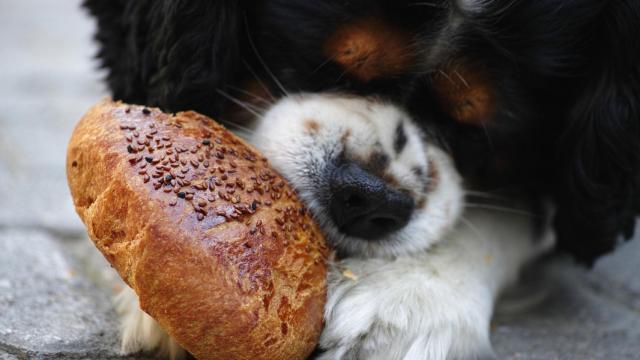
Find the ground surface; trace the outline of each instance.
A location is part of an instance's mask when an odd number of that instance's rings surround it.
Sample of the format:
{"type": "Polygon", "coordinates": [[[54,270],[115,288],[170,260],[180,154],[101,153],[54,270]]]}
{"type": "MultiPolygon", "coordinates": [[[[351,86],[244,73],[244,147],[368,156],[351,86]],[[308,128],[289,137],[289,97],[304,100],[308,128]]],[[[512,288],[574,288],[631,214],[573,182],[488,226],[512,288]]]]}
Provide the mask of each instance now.
{"type": "MultiPolygon", "coordinates": [[[[105,94],[91,58],[93,48],[90,39],[92,24],[78,8],[78,0],[0,0],[0,144],[0,359],[54,358],[89,359],[123,359],[117,355],[115,315],[111,301],[114,274],[89,243],[70,201],[64,171],[65,146],[74,124],[88,107],[105,94]]],[[[501,359],[639,359],[640,352],[640,241],[636,240],[620,249],[615,256],[603,259],[592,272],[586,272],[561,260],[536,271],[536,290],[551,294],[522,314],[499,314],[493,327],[492,337],[501,359]]]]}

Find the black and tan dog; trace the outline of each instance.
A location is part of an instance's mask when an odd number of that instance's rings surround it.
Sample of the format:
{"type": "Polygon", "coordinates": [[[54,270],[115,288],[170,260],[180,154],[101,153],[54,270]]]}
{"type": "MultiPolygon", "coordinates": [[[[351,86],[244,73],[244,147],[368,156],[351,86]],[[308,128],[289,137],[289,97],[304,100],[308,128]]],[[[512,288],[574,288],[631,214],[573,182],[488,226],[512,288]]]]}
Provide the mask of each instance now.
{"type": "MultiPolygon", "coordinates": [[[[156,106],[171,111],[194,109],[244,130],[300,192],[343,259],[332,275],[326,327],[321,343],[325,358],[421,358],[426,359],[477,358],[491,353],[488,325],[495,297],[523,263],[550,246],[553,231],[557,237],[557,248],[588,264],[613,249],[620,235],[631,236],[640,206],[640,38],[635,34],[640,26],[640,5],[637,1],[467,0],[400,1],[184,0],[84,1],[98,22],[99,57],[108,71],[107,81],[116,99],[156,106]],[[495,205],[476,204],[464,194],[484,198],[489,192],[511,202],[525,198],[525,209],[540,216],[514,220],[519,214],[492,213],[495,205]]],[[[154,324],[137,310],[130,312],[125,342],[128,351],[155,347],[163,336],[145,336],[140,324],[154,324]]]]}

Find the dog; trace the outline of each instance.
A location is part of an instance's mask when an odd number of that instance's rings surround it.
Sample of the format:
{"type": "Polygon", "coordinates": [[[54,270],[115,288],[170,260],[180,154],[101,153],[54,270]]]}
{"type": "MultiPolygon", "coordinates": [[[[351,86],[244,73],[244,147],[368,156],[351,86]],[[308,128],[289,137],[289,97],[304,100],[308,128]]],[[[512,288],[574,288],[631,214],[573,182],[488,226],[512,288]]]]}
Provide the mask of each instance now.
{"type": "MultiPolygon", "coordinates": [[[[176,0],[84,1],[98,22],[99,57],[107,71],[107,83],[116,99],[161,107],[168,111],[197,110],[239,129],[297,189],[339,254],[329,277],[329,294],[319,358],[473,359],[492,356],[488,325],[496,295],[517,276],[518,269],[553,245],[588,265],[613,248],[622,235],[630,238],[640,206],[640,41],[632,34],[640,23],[640,6],[637,2],[477,0],[393,1],[176,0]],[[470,197],[507,198],[508,207],[520,207],[507,213],[499,206],[471,201],[470,197]]],[[[128,352],[162,346],[175,356],[183,352],[137,306],[130,292],[126,294],[124,347],[128,352]]]]}

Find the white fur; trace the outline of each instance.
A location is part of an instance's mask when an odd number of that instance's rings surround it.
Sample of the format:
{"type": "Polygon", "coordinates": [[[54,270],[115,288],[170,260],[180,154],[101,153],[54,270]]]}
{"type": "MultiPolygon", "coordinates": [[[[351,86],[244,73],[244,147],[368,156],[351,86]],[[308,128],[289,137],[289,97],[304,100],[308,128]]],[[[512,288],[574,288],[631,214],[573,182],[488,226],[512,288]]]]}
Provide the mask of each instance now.
{"type": "Polygon", "coordinates": [[[434,146],[429,146],[424,136],[408,115],[392,105],[370,99],[332,95],[305,94],[283,99],[271,109],[257,127],[253,142],[282,174],[290,180],[327,234],[331,244],[346,253],[369,257],[409,254],[426,249],[441,238],[455,223],[461,211],[463,194],[459,177],[449,159],[441,150],[434,146]],[[371,241],[346,236],[340,233],[329,217],[322,198],[329,195],[328,177],[326,171],[332,161],[342,153],[346,158],[358,160],[366,159],[375,151],[382,151],[391,158],[387,171],[418,203],[423,198],[427,204],[423,209],[416,208],[409,223],[402,229],[390,235],[385,240],[371,241]],[[410,171],[414,167],[421,167],[426,178],[430,166],[435,166],[438,174],[438,186],[427,195],[422,188],[422,179],[410,171]],[[393,148],[395,130],[399,122],[403,122],[408,143],[400,154],[395,154],[393,148]],[[310,132],[305,125],[310,121],[314,121],[320,126],[316,132],[310,132]]]}
{"type": "Polygon", "coordinates": [[[140,309],[138,297],[134,291],[129,287],[125,287],[116,298],[116,308],[121,318],[121,354],[126,355],[141,352],[155,352],[158,357],[173,360],[180,360],[186,358],[186,353],[159,325],[153,318],[140,309]]]}
{"type": "Polygon", "coordinates": [[[348,258],[333,265],[330,276],[328,304],[325,308],[325,327],[319,345],[326,350],[320,359],[403,359],[407,360],[486,359],[493,357],[489,336],[489,325],[495,300],[501,290],[515,280],[521,265],[550,247],[553,240],[549,232],[544,241],[536,243],[532,237],[533,233],[529,219],[521,216],[481,210],[466,211],[464,222],[430,250],[391,259],[370,259],[348,258]]]}
{"type": "MultiPolygon", "coordinates": [[[[272,107],[258,123],[252,141],[281,173],[291,182],[323,228],[330,242],[349,257],[332,264],[328,280],[328,302],[325,309],[325,328],[321,337],[322,359],[485,359],[493,356],[489,338],[489,324],[495,300],[502,289],[516,278],[520,267],[550,246],[552,238],[548,233],[546,241],[534,241],[531,217],[488,210],[465,211],[460,179],[448,157],[428,140],[408,115],[392,105],[377,100],[335,95],[302,94],[284,98],[272,107]],[[327,185],[327,170],[338,155],[354,161],[364,161],[375,151],[389,155],[390,159],[385,175],[392,176],[397,186],[409,193],[417,203],[426,199],[423,208],[416,208],[408,224],[383,240],[371,241],[345,236],[338,231],[326,209],[327,185]],[[393,148],[394,133],[399,121],[405,125],[407,146],[397,155],[393,148]],[[421,178],[412,171],[416,166],[426,174],[435,170],[439,179],[435,187],[427,191],[421,178]],[[318,126],[308,126],[311,120],[318,126]]],[[[123,353],[164,349],[164,356],[181,359],[185,354],[138,305],[137,298],[131,289],[121,295],[119,308],[123,314],[123,353]]]]}

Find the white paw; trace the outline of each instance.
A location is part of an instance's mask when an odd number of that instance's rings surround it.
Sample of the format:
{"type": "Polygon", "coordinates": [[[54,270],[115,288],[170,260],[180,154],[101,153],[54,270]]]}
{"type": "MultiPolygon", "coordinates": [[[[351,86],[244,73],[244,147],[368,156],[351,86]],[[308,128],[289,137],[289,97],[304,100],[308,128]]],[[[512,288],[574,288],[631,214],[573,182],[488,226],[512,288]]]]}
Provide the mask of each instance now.
{"type": "Polygon", "coordinates": [[[329,297],[325,312],[325,326],[319,345],[324,351],[318,359],[406,359],[442,360],[449,359],[489,359],[494,358],[489,339],[489,324],[492,308],[492,297],[490,292],[454,276],[444,277],[425,264],[412,261],[379,262],[369,260],[365,262],[353,261],[341,264],[348,268],[347,277],[341,275],[339,270],[334,269],[329,279],[329,297]]]}
{"type": "Polygon", "coordinates": [[[127,355],[142,352],[151,352],[156,354],[158,358],[176,360],[185,359],[188,353],[178,345],[159,325],[154,319],[143,311],[139,305],[138,297],[134,291],[129,287],[125,287],[123,291],[116,296],[116,308],[120,316],[121,338],[121,351],[122,355],[127,355]]]}

